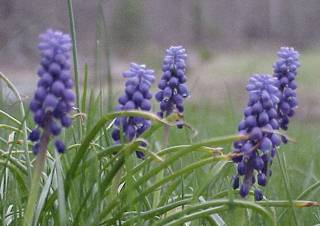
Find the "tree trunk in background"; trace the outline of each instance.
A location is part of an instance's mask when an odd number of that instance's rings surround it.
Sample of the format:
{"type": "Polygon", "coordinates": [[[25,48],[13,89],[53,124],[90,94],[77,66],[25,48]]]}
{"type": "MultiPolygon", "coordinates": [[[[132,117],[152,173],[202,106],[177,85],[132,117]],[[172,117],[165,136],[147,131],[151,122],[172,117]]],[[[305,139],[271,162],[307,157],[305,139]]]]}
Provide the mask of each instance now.
{"type": "Polygon", "coordinates": [[[279,19],[278,21],[279,15],[279,0],[269,0],[269,16],[270,32],[274,34],[276,36],[278,36],[279,30],[279,19]]]}

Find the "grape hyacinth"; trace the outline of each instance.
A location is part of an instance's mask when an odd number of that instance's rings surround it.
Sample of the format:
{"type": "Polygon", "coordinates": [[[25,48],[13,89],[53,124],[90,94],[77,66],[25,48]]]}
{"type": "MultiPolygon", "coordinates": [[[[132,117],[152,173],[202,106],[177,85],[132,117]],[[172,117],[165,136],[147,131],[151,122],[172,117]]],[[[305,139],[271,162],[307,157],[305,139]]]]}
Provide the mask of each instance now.
{"type": "MultiPolygon", "coordinates": [[[[29,107],[33,114],[33,118],[36,124],[36,128],[33,129],[28,138],[34,143],[33,148],[34,155],[41,151],[40,149],[41,144],[45,149],[51,135],[55,137],[60,134],[62,127],[68,127],[71,125],[72,121],[69,114],[72,109],[74,100],[74,94],[72,90],[73,82],[70,73],[70,65],[69,61],[70,57],[70,51],[72,46],[70,36],[59,31],[48,29],[46,32],[40,35],[40,41],[38,48],[41,54],[41,66],[37,73],[39,77],[39,79],[34,96],[30,103],[29,107]]],[[[64,152],[65,148],[64,143],[60,140],[56,140],[55,143],[56,150],[60,153],[64,152]]]]}
{"type": "MultiPolygon", "coordinates": [[[[237,166],[237,174],[232,179],[232,184],[234,189],[240,188],[240,194],[242,197],[246,197],[250,189],[255,184],[256,180],[259,186],[265,186],[267,181],[267,177],[271,175],[270,165],[272,164],[272,160],[276,153],[277,146],[281,145],[281,136],[273,132],[279,128],[279,124],[277,120],[277,106],[280,97],[280,93],[276,85],[276,79],[266,75],[253,75],[249,80],[248,86],[246,86],[249,96],[248,104],[244,111],[244,117],[238,126],[238,130],[239,134],[243,134],[248,136],[248,139],[234,142],[233,145],[233,152],[235,155],[233,159],[237,166]],[[242,183],[240,183],[240,179],[242,176],[242,183]]],[[[261,200],[263,196],[260,190],[256,187],[254,194],[257,201],[261,200]]]]}
{"type": "Polygon", "coordinates": [[[175,110],[182,114],[184,110],[183,100],[189,96],[188,87],[184,84],[186,81],[186,75],[185,77],[186,66],[185,61],[187,56],[186,51],[182,46],[173,46],[166,50],[166,54],[164,59],[162,68],[163,74],[160,81],[158,85],[159,91],[157,92],[155,97],[158,102],[160,102],[160,112],[157,114],[161,117],[167,116],[171,114],[175,110]]]}
{"type": "Polygon", "coordinates": [[[295,79],[297,75],[297,69],[300,65],[299,60],[299,53],[291,47],[281,47],[277,54],[279,58],[273,66],[274,70],[274,76],[278,81],[278,87],[281,93],[281,96],[278,108],[278,114],[279,118],[278,118],[280,126],[284,131],[288,129],[289,118],[293,116],[295,112],[295,108],[297,107],[297,100],[295,91],[297,87],[295,79]]]}
{"type": "MultiPolygon", "coordinates": [[[[155,79],[153,70],[147,69],[145,65],[139,65],[135,63],[131,63],[128,71],[123,72],[123,77],[127,78],[125,85],[125,94],[121,96],[118,100],[119,105],[117,106],[116,110],[134,110],[151,111],[151,101],[152,95],[149,90],[151,86],[155,79]]],[[[118,117],[115,121],[114,130],[113,128],[112,137],[117,144],[120,140],[120,132],[123,131],[125,141],[130,141],[139,136],[151,126],[150,121],[140,117],[118,117]]],[[[138,158],[144,158],[144,154],[137,150],[136,154],[138,158]]]]}

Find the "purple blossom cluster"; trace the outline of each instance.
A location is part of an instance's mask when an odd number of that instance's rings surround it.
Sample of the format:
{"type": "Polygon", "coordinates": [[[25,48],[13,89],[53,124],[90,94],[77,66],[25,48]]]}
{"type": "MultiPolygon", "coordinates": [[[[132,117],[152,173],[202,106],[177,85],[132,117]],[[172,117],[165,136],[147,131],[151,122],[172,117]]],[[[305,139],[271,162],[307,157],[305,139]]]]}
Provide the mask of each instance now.
{"type": "MultiPolygon", "coordinates": [[[[271,175],[270,165],[272,164],[272,160],[276,153],[277,146],[281,145],[281,136],[273,131],[279,129],[277,107],[281,95],[277,87],[277,80],[267,75],[253,75],[250,79],[246,88],[248,92],[249,96],[248,104],[244,111],[244,117],[237,127],[240,134],[248,135],[248,139],[234,142],[233,147],[235,156],[233,159],[237,166],[237,174],[234,176],[232,181],[234,190],[240,187],[240,195],[243,197],[247,196],[251,187],[254,186],[256,181],[261,186],[265,186],[267,182],[267,177],[271,175]]],[[[260,201],[263,197],[261,192],[256,186],[255,191],[255,199],[260,201]]]]}
{"type": "MultiPolygon", "coordinates": [[[[33,129],[28,138],[34,143],[33,148],[34,155],[38,153],[40,148],[41,138],[45,134],[54,136],[58,136],[60,134],[62,127],[68,127],[71,125],[72,121],[69,114],[72,109],[75,97],[73,91],[72,92],[73,82],[70,73],[70,65],[69,61],[70,57],[70,51],[72,46],[70,36],[59,31],[55,31],[50,29],[40,35],[40,42],[38,46],[41,54],[41,65],[38,71],[39,80],[37,86],[34,96],[30,103],[29,107],[33,114],[33,118],[36,124],[36,128],[33,129]]],[[[64,143],[60,140],[56,140],[55,143],[56,150],[60,153],[64,152],[65,148],[64,143]]]]}
{"type": "MultiPolygon", "coordinates": [[[[150,88],[155,79],[153,70],[147,69],[145,65],[139,65],[135,63],[131,63],[129,69],[122,74],[127,80],[125,84],[125,93],[118,100],[119,104],[115,110],[135,110],[151,111],[151,103],[152,95],[150,92],[150,88]]],[[[125,141],[130,141],[139,136],[150,127],[150,121],[140,117],[118,117],[115,121],[114,130],[113,128],[112,137],[115,142],[120,142],[121,135],[121,131],[123,131],[125,141]]],[[[138,158],[143,158],[144,156],[142,152],[137,151],[136,153],[138,158]]]]}
{"type": "Polygon", "coordinates": [[[186,51],[182,46],[173,46],[166,50],[166,54],[163,63],[162,69],[163,73],[160,81],[158,85],[159,91],[157,92],[155,97],[158,102],[160,102],[160,112],[158,113],[160,117],[168,116],[175,110],[181,113],[184,111],[183,100],[189,96],[188,87],[184,84],[186,81],[186,76],[185,74],[186,70],[186,66],[185,61],[187,56],[186,51]]]}
{"type": "Polygon", "coordinates": [[[295,91],[297,87],[295,79],[297,75],[297,69],[300,65],[299,60],[299,53],[291,47],[282,47],[278,52],[278,59],[273,66],[274,70],[274,76],[278,81],[278,87],[281,93],[280,103],[278,109],[278,118],[280,125],[281,129],[286,130],[288,129],[289,118],[293,116],[295,112],[295,108],[297,107],[297,100],[295,91]]]}

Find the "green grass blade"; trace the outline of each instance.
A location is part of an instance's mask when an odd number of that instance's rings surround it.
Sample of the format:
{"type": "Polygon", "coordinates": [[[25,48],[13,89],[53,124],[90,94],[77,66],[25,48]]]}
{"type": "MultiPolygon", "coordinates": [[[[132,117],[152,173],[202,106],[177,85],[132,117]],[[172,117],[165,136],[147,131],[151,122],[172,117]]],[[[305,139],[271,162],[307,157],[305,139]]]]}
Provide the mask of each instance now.
{"type": "MultiPolygon", "coordinates": [[[[227,225],[222,218],[221,218],[219,214],[215,213],[208,212],[210,213],[207,214],[211,214],[207,217],[207,219],[209,222],[209,223],[213,225],[214,224],[218,226],[227,226],[227,225]]],[[[206,201],[203,196],[201,196],[200,195],[199,200],[201,203],[207,202],[206,201]]]]}
{"type": "Polygon", "coordinates": [[[44,205],[50,191],[50,189],[52,182],[55,169],[53,168],[52,168],[50,173],[43,187],[40,195],[39,198],[35,211],[34,216],[34,222],[37,226],[39,218],[44,205]]]}
{"type": "Polygon", "coordinates": [[[70,168],[67,173],[65,181],[66,186],[65,191],[66,189],[66,195],[68,195],[71,180],[73,179],[77,172],[77,168],[79,167],[80,162],[84,157],[88,148],[89,147],[91,142],[108,121],[110,121],[117,117],[126,116],[134,116],[146,118],[153,121],[164,124],[168,124],[169,123],[165,120],[161,119],[157,116],[154,114],[148,112],[136,111],[128,111],[126,112],[122,111],[118,111],[120,112],[116,112],[108,114],[102,117],[84,139],[80,146],[78,151],[71,164],[70,168]]]}
{"type": "MultiPolygon", "coordinates": [[[[227,206],[223,205],[224,206],[212,207],[205,210],[201,210],[191,214],[177,218],[177,219],[172,221],[165,225],[168,225],[166,226],[175,225],[180,225],[186,222],[194,220],[200,218],[205,218],[208,216],[210,216],[219,212],[221,212],[225,211],[229,209],[227,206]]],[[[218,224],[221,225],[227,225],[225,224],[218,224]]],[[[156,223],[155,225],[157,225],[156,223]]]]}
{"type": "Polygon", "coordinates": [[[83,200],[81,204],[78,209],[76,214],[72,225],[75,226],[81,225],[80,224],[80,217],[82,212],[84,211],[86,203],[87,203],[90,197],[90,194],[91,196],[95,185],[93,184],[87,192],[84,199],[83,200]]]}
{"type": "Polygon", "coordinates": [[[89,65],[85,64],[84,71],[84,75],[83,88],[81,102],[81,112],[85,112],[86,110],[86,103],[87,95],[88,79],[88,66],[89,65]]]}
{"type": "Polygon", "coordinates": [[[206,173],[206,175],[203,175],[204,179],[204,182],[199,185],[197,189],[195,189],[194,193],[194,198],[200,197],[204,192],[207,187],[208,189],[208,187],[210,183],[214,183],[220,175],[223,169],[227,166],[228,162],[226,161],[219,161],[213,166],[211,170],[206,173]]]}
{"type": "MultiPolygon", "coordinates": [[[[190,173],[191,173],[198,168],[214,162],[224,160],[225,158],[225,156],[221,156],[223,157],[212,157],[204,159],[189,165],[179,170],[178,170],[170,175],[165,177],[162,179],[158,181],[147,189],[145,190],[141,193],[139,195],[136,199],[135,201],[138,201],[144,196],[151,192],[156,190],[156,189],[164,184],[169,182],[172,181],[178,177],[187,175],[190,173]]],[[[140,181],[138,181],[137,185],[142,184],[142,180],[140,181]]]]}
{"type": "Polygon", "coordinates": [[[161,198],[159,202],[158,207],[160,207],[166,204],[166,202],[170,202],[169,201],[170,196],[180,183],[180,180],[177,180],[173,182],[172,181],[171,185],[168,186],[164,191],[161,196],[161,198]]]}
{"type": "MultiPolygon", "coordinates": [[[[158,181],[148,188],[140,192],[138,195],[130,204],[131,205],[135,204],[135,203],[144,198],[144,196],[145,196],[154,191],[158,188],[164,184],[174,180],[176,178],[180,179],[180,176],[188,174],[192,172],[196,169],[205,165],[216,161],[223,160],[225,159],[225,155],[221,157],[213,157],[204,159],[190,165],[189,165],[158,181]]],[[[144,183],[143,180],[145,180],[140,178],[133,186],[133,189],[135,189],[140,185],[144,183]]],[[[111,210],[111,206],[110,206],[106,208],[106,211],[110,211],[111,210]]],[[[125,193],[121,193],[120,197],[123,198],[124,195],[125,197],[125,193]]],[[[168,159],[165,163],[169,162],[169,160],[168,159]]],[[[104,212],[105,215],[107,213],[105,212],[104,212]]],[[[126,207],[125,205],[124,210],[126,207]]]]}
{"type": "MultiPolygon", "coordinates": [[[[278,153],[277,157],[280,168],[281,173],[287,195],[288,198],[291,203],[292,201],[292,197],[290,191],[290,187],[289,182],[287,176],[286,167],[284,159],[284,153],[282,153],[282,157],[279,156],[280,153],[278,153]]],[[[298,226],[298,219],[296,215],[296,213],[293,207],[291,207],[291,210],[293,215],[293,219],[296,226],[298,226]]]]}
{"type": "MultiPolygon", "coordinates": [[[[160,150],[157,154],[160,157],[183,150],[184,150],[184,152],[180,152],[181,156],[189,153],[193,151],[197,152],[197,151],[201,150],[202,152],[201,148],[207,146],[217,146],[232,142],[233,141],[239,140],[246,139],[246,137],[241,135],[228,135],[230,136],[226,136],[218,137],[203,141],[196,143],[192,145],[182,145],[174,146],[160,150]]],[[[152,158],[148,158],[140,164],[138,165],[134,168],[131,170],[135,173],[140,170],[152,160],[152,158]]],[[[228,158],[228,155],[224,157],[228,158]]]]}
{"type": "MultiPolygon", "coordinates": [[[[20,126],[22,123],[18,120],[6,112],[1,110],[0,109],[0,114],[4,115],[6,117],[11,121],[20,126]]],[[[29,131],[30,131],[29,127],[28,130],[29,131]]]]}
{"type": "MultiPolygon", "coordinates": [[[[26,171],[23,171],[14,165],[9,162],[9,163],[5,161],[0,160],[0,165],[4,166],[6,168],[4,169],[9,169],[9,172],[10,170],[12,174],[16,179],[22,191],[26,192],[28,191],[27,186],[28,188],[28,184],[25,181],[25,176],[27,176],[26,171]]],[[[3,178],[4,176],[0,177],[3,178]]]]}
{"type": "MultiPolygon", "coordinates": [[[[99,55],[100,57],[100,58],[95,60],[99,61],[99,59],[106,59],[103,63],[105,66],[106,75],[107,79],[107,108],[108,112],[111,112],[113,108],[112,97],[113,99],[113,82],[111,70],[110,55],[110,42],[109,35],[106,23],[106,20],[103,8],[102,2],[103,1],[99,0],[97,6],[97,59],[99,55]],[[104,58],[102,58],[98,52],[103,51],[104,58]]],[[[98,71],[98,68],[99,64],[97,63],[96,67],[98,71]]]]}
{"type": "MultiPolygon", "coordinates": [[[[236,200],[232,200],[232,201],[224,199],[216,200],[209,201],[195,205],[189,207],[181,211],[179,211],[152,224],[153,226],[164,225],[169,224],[167,223],[171,222],[176,219],[183,219],[182,215],[183,216],[187,214],[195,214],[200,212],[198,211],[203,211],[203,209],[206,209],[214,207],[226,205],[229,207],[237,207],[250,209],[254,210],[258,213],[263,216],[268,220],[271,225],[275,225],[276,224],[274,218],[267,209],[256,203],[250,202],[251,201],[236,200]]],[[[211,212],[207,213],[205,215],[209,215],[213,213],[211,212]]]]}
{"type": "Polygon", "coordinates": [[[76,101],[77,107],[80,107],[79,84],[78,66],[77,53],[77,45],[76,32],[74,15],[73,10],[72,0],[67,0],[68,5],[68,9],[69,23],[71,36],[72,42],[72,49],[73,61],[74,75],[75,81],[76,97],[76,101]]]}
{"type": "MultiPolygon", "coordinates": [[[[142,177],[138,179],[135,185],[136,186],[140,186],[138,185],[145,184],[151,177],[155,176],[161,171],[180,158],[184,155],[188,154],[188,152],[192,152],[195,149],[205,146],[216,145],[220,145],[225,143],[229,143],[232,141],[242,139],[245,137],[237,135],[233,135],[231,136],[225,136],[212,139],[187,146],[183,148],[178,147],[178,151],[171,157],[167,159],[156,167],[149,171],[145,173],[142,177]]],[[[105,208],[101,214],[100,218],[102,219],[115,207],[116,199],[113,199],[106,208],[105,208]]],[[[229,156],[223,156],[218,159],[228,159],[231,157],[229,156]]],[[[165,151],[159,151],[158,153],[159,155],[165,153],[169,153],[165,151]]],[[[130,173],[134,173],[136,172],[133,168],[130,173]]],[[[125,193],[121,193],[120,196],[121,198],[121,195],[125,196],[125,193]]],[[[122,215],[120,211],[118,215],[122,215]]],[[[174,149],[170,149],[171,151],[174,149]]],[[[212,161],[211,158],[210,161],[212,161]]]]}
{"type": "Polygon", "coordinates": [[[4,74],[0,72],[0,78],[6,83],[9,88],[10,89],[12,90],[19,102],[20,111],[22,120],[23,132],[23,137],[25,156],[27,163],[27,167],[29,182],[31,182],[31,166],[30,159],[28,151],[28,147],[27,140],[28,140],[27,125],[25,120],[26,118],[26,116],[22,99],[17,89],[14,85],[4,74]]]}
{"type": "MultiPolygon", "coordinates": [[[[297,197],[297,200],[303,199],[304,198],[312,192],[320,188],[320,181],[317,181],[317,182],[310,186],[297,197]]],[[[280,221],[285,214],[288,210],[289,209],[286,209],[282,211],[278,218],[278,221],[280,221]]]]}

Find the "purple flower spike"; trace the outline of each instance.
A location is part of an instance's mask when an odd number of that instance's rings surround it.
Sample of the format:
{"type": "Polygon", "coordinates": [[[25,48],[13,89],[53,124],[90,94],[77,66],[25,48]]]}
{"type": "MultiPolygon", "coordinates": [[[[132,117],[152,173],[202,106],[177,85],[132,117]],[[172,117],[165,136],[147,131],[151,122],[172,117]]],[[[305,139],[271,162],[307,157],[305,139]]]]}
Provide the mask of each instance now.
{"type": "Polygon", "coordinates": [[[297,87],[296,84],[295,79],[297,75],[297,70],[300,65],[299,60],[299,53],[291,47],[282,47],[278,52],[278,59],[273,66],[274,70],[274,76],[278,81],[278,87],[281,93],[281,96],[278,108],[278,120],[281,128],[287,131],[288,127],[289,119],[294,115],[297,104],[296,92],[295,91],[297,87]]]}
{"type": "Polygon", "coordinates": [[[159,90],[155,96],[157,101],[160,102],[160,112],[157,114],[162,117],[170,115],[175,110],[181,113],[184,111],[183,100],[189,96],[188,90],[185,84],[186,80],[185,72],[186,70],[186,66],[185,61],[187,57],[186,50],[181,46],[173,46],[166,50],[166,54],[164,59],[162,68],[163,74],[160,81],[158,85],[159,90]]]}
{"type": "MultiPolygon", "coordinates": [[[[34,120],[37,125],[37,127],[30,132],[29,139],[33,142],[39,142],[34,144],[34,154],[36,154],[40,151],[39,148],[41,140],[41,132],[43,136],[45,135],[58,136],[61,131],[61,127],[69,127],[71,124],[71,119],[69,114],[73,106],[74,96],[72,89],[72,79],[70,75],[70,62],[69,64],[71,45],[71,41],[70,36],[59,31],[54,31],[50,29],[40,35],[40,42],[38,46],[41,54],[41,65],[38,71],[39,81],[33,98],[30,103],[30,109],[34,115],[34,120]]],[[[55,143],[56,148],[59,153],[63,153],[64,147],[63,142],[59,140],[55,143]]]]}
{"type": "MultiPolygon", "coordinates": [[[[135,63],[131,63],[128,71],[123,72],[123,77],[127,79],[125,86],[125,94],[118,99],[119,105],[115,108],[118,110],[134,110],[151,111],[151,104],[150,99],[153,97],[149,90],[151,86],[155,79],[153,70],[147,69],[145,65],[139,65],[135,63]]],[[[116,119],[112,135],[113,140],[117,143],[120,142],[120,131],[123,131],[125,141],[130,141],[139,136],[151,126],[150,121],[139,117],[120,117],[116,119]]],[[[137,157],[143,159],[145,155],[141,152],[137,151],[136,153],[137,157]]]]}
{"type": "MultiPolygon", "coordinates": [[[[251,187],[255,184],[256,178],[260,186],[265,186],[267,176],[269,176],[271,171],[269,168],[277,148],[281,144],[281,139],[279,135],[272,132],[280,127],[277,121],[277,115],[276,111],[278,103],[279,103],[281,94],[277,87],[277,82],[275,78],[267,75],[253,75],[249,80],[247,87],[246,86],[249,96],[248,106],[245,108],[244,117],[238,125],[238,130],[239,134],[247,134],[249,138],[247,140],[237,141],[233,144],[234,153],[239,155],[232,160],[237,164],[237,173],[232,180],[232,185],[234,189],[238,188],[240,183],[240,194],[242,197],[246,197],[251,187]],[[242,178],[242,183],[239,182],[239,178],[242,178]]],[[[260,190],[256,189],[255,194],[255,198],[257,201],[261,200],[263,196],[260,190]]]]}

